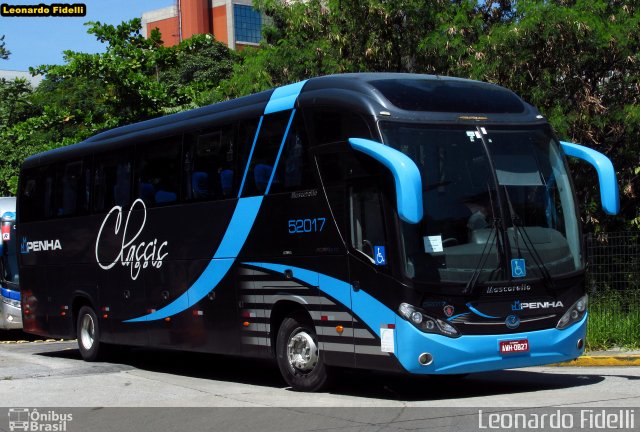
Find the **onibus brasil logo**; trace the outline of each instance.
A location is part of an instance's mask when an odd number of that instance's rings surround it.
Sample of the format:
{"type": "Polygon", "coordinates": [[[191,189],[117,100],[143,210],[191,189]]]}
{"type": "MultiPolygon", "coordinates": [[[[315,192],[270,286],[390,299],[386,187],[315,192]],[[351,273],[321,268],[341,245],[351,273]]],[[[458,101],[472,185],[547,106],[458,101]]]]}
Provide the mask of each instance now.
{"type": "Polygon", "coordinates": [[[74,419],[72,413],[61,413],[51,410],[40,412],[36,409],[20,408],[11,408],[8,410],[9,424],[9,430],[12,432],[16,431],[41,432],[65,432],[69,423],[74,419]]]}

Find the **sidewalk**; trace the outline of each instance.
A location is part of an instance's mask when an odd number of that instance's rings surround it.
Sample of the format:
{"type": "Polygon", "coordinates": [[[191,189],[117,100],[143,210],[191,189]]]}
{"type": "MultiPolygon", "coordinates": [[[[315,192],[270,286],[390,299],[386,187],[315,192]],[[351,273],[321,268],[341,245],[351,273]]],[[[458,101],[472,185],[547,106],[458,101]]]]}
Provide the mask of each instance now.
{"type": "Polygon", "coordinates": [[[580,357],[574,360],[555,364],[554,366],[564,367],[585,366],[601,366],[605,367],[616,366],[640,366],[640,350],[631,351],[627,350],[612,350],[608,351],[595,351],[587,352],[580,357]]]}

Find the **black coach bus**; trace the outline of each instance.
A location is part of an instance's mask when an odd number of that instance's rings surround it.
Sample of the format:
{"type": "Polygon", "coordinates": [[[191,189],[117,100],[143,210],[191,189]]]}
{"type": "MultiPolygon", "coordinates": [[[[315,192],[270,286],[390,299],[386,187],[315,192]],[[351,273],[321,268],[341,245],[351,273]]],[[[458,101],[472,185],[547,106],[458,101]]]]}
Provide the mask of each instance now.
{"type": "Polygon", "coordinates": [[[294,389],[312,391],[324,388],[331,365],[421,374],[457,374],[544,364],[576,358],[583,352],[587,313],[581,231],[565,155],[586,159],[598,169],[604,210],[616,214],[619,205],[615,174],[608,158],[582,146],[559,142],[544,117],[513,93],[496,85],[461,79],[406,74],[348,74],[316,78],[254,95],[103,132],[83,142],[30,157],[23,164],[19,182],[18,221],[24,330],[47,337],[77,338],[83,359],[94,361],[111,345],[118,344],[275,358],[285,379],[294,389]]]}

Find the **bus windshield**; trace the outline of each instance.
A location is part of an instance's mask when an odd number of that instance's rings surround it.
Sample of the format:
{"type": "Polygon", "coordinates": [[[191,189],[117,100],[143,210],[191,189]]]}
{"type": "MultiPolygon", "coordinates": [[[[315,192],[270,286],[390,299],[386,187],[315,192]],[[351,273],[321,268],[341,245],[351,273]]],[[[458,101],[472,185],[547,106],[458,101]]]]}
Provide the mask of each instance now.
{"type": "Polygon", "coordinates": [[[0,280],[9,284],[18,284],[18,272],[17,257],[14,243],[12,242],[4,241],[2,249],[2,254],[0,254],[0,280]]]}
{"type": "Polygon", "coordinates": [[[408,155],[416,164],[422,176],[424,219],[417,225],[402,222],[402,237],[406,275],[419,282],[433,283],[442,282],[466,283],[475,278],[478,282],[540,278],[545,276],[571,273],[583,267],[579,238],[580,234],[571,184],[559,146],[548,126],[492,127],[424,125],[384,122],[381,127],[385,143],[408,155]],[[514,271],[513,260],[525,260],[517,263],[514,271]]]}

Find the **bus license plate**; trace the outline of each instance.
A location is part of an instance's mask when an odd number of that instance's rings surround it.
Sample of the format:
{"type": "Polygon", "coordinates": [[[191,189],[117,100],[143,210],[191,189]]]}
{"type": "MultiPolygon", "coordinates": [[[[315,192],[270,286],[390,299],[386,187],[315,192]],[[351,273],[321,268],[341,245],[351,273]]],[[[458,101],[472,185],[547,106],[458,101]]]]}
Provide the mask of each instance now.
{"type": "Polygon", "coordinates": [[[500,354],[523,353],[529,352],[529,344],[527,339],[522,339],[520,340],[501,341],[499,345],[500,349],[500,354]]]}

